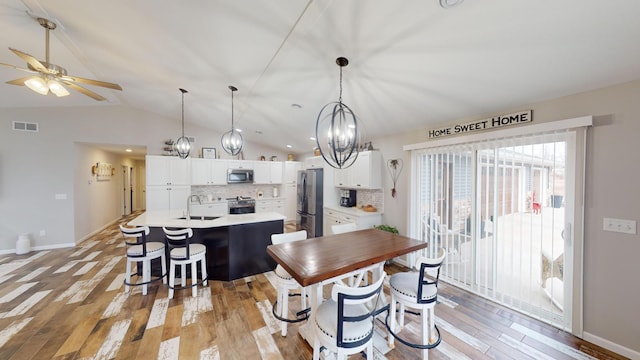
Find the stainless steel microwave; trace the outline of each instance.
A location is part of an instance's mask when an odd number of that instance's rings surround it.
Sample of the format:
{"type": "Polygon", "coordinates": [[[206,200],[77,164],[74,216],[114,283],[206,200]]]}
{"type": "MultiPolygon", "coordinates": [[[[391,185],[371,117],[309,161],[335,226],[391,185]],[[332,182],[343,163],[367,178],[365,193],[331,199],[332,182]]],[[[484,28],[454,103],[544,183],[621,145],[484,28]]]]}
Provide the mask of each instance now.
{"type": "Polygon", "coordinates": [[[228,169],[227,174],[227,184],[250,183],[254,183],[254,174],[253,170],[249,169],[228,169]]]}

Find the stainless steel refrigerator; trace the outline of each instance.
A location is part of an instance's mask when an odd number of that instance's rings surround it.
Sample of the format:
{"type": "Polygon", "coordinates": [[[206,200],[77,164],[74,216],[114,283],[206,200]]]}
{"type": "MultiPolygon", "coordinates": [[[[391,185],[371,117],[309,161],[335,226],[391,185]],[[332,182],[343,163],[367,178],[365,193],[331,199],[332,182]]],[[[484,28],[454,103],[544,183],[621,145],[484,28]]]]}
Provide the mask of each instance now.
{"type": "Polygon", "coordinates": [[[323,220],[323,169],[310,169],[308,170],[302,170],[298,171],[297,191],[297,219],[296,226],[297,230],[306,230],[308,238],[322,236],[323,220]]]}

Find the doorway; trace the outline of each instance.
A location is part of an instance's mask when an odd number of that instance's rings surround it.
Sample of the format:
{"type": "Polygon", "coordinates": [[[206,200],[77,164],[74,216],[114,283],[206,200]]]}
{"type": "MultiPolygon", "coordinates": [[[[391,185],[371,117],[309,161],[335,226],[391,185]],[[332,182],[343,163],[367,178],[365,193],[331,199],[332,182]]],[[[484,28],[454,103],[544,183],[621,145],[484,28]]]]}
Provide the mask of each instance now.
{"type": "Polygon", "coordinates": [[[417,195],[416,212],[411,225],[414,236],[430,243],[429,249],[445,248],[447,255],[441,274],[441,279],[569,331],[572,325],[573,269],[569,264],[574,264],[571,234],[575,195],[566,184],[574,181],[574,165],[567,154],[575,152],[575,133],[559,133],[434,148],[413,153],[413,165],[419,176],[413,190],[417,195]]]}

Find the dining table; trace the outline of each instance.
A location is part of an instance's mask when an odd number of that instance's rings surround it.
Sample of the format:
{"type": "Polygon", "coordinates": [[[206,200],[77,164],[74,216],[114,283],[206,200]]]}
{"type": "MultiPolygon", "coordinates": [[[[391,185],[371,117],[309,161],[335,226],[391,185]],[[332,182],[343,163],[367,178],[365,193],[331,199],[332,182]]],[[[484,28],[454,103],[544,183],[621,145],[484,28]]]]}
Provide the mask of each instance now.
{"type": "Polygon", "coordinates": [[[337,234],[317,237],[299,241],[267,246],[267,253],[289,273],[303,287],[311,286],[311,300],[310,321],[300,327],[299,332],[313,347],[313,331],[307,327],[313,323],[314,311],[322,300],[322,286],[357,274],[363,271],[372,271],[374,278],[383,272],[375,269],[382,269],[385,261],[400,256],[427,248],[427,242],[373,228],[337,234]]]}

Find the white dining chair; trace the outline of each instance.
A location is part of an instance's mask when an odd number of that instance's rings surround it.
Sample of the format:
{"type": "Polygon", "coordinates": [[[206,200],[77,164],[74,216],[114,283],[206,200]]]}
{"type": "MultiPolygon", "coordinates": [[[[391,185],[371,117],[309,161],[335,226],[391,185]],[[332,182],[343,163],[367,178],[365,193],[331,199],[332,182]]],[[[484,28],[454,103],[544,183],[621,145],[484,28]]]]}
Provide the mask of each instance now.
{"type": "Polygon", "coordinates": [[[314,322],[315,338],[313,348],[313,360],[319,360],[321,346],[336,354],[336,359],[346,359],[348,355],[358,353],[366,349],[366,359],[373,359],[373,341],[375,316],[379,298],[386,274],[382,272],[378,280],[372,284],[364,287],[350,287],[337,283],[333,285],[331,298],[319,305],[314,315],[314,322]]]}
{"type": "Polygon", "coordinates": [[[358,228],[356,223],[345,223],[343,224],[336,224],[331,226],[332,233],[335,234],[339,234],[356,231],[358,228]]]}
{"type": "Polygon", "coordinates": [[[190,240],[193,235],[193,231],[191,228],[177,229],[169,229],[163,227],[169,252],[170,263],[169,278],[169,285],[168,298],[173,299],[175,289],[182,289],[188,288],[186,282],[186,265],[191,265],[191,286],[193,298],[197,296],[197,287],[200,283],[197,280],[197,262],[200,261],[201,265],[201,269],[202,285],[206,287],[208,278],[206,259],[206,249],[205,245],[197,243],[191,243],[190,240]],[[175,275],[177,266],[181,267],[181,280],[179,288],[175,288],[175,275]]]}
{"type": "Polygon", "coordinates": [[[164,242],[155,242],[147,241],[147,237],[150,233],[150,227],[144,226],[131,228],[120,225],[119,227],[124,238],[126,249],[126,272],[124,281],[125,287],[125,293],[129,292],[131,286],[142,286],[142,294],[147,295],[148,284],[161,278],[166,285],[166,269],[165,246],[164,242]],[[156,258],[160,258],[162,271],[161,276],[151,280],[151,261],[156,258]],[[142,281],[135,282],[131,282],[131,277],[135,275],[139,276],[142,275],[142,281]],[[142,273],[137,272],[138,263],[142,263],[142,273]],[[132,274],[132,263],[136,265],[136,271],[132,274]]]}
{"type": "Polygon", "coordinates": [[[415,267],[418,271],[405,272],[393,274],[389,280],[391,297],[389,309],[389,318],[391,322],[387,324],[388,332],[388,344],[390,348],[394,347],[396,324],[396,302],[400,305],[398,316],[398,323],[401,330],[404,325],[405,308],[409,308],[419,310],[421,314],[421,334],[422,344],[410,344],[403,340],[405,344],[422,349],[422,359],[428,359],[428,348],[437,346],[440,340],[440,336],[434,337],[438,331],[435,325],[435,307],[437,299],[437,288],[441,266],[447,254],[443,248],[439,248],[437,258],[429,258],[421,256],[416,260],[415,267]]]}
{"type": "MultiPolygon", "coordinates": [[[[306,289],[299,284],[279,263],[274,271],[277,281],[277,291],[278,293],[276,302],[273,306],[272,313],[281,323],[281,335],[286,337],[287,333],[288,323],[301,321],[306,319],[307,309],[307,298],[306,289]],[[305,314],[304,318],[288,319],[288,308],[289,296],[301,295],[301,310],[300,314],[305,314]],[[300,294],[290,294],[290,291],[300,289],[300,294]]],[[[307,239],[307,233],[305,229],[300,231],[278,234],[271,234],[271,240],[274,245],[307,239]]]]}
{"type": "MultiPolygon", "coordinates": [[[[356,223],[345,223],[343,224],[336,224],[331,226],[332,234],[341,234],[356,231],[359,229],[356,223]]],[[[349,286],[353,287],[354,286],[359,286],[361,281],[363,285],[368,285],[368,273],[369,272],[365,271],[355,276],[349,277],[346,280],[349,286]]]]}

